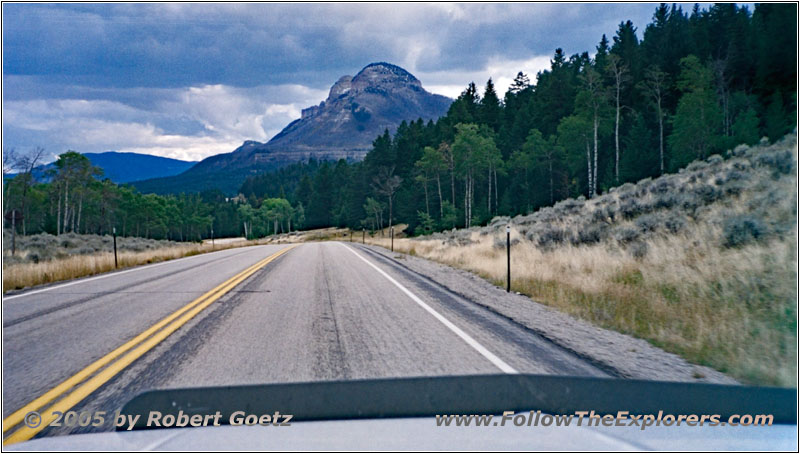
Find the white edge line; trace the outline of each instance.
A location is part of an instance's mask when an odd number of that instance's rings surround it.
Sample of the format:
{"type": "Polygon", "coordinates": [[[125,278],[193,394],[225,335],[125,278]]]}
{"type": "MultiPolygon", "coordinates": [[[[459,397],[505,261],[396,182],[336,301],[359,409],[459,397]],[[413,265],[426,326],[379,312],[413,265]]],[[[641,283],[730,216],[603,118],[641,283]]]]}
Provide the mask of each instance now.
{"type": "Polygon", "coordinates": [[[432,315],[469,345],[502,371],[509,374],[518,374],[519,372],[491,352],[469,335],[455,325],[424,302],[418,297],[397,281],[375,265],[363,257],[354,250],[343,243],[339,243],[345,248],[378,272],[402,291],[420,306],[432,315]]]}
{"type": "MultiPolygon", "coordinates": [[[[28,291],[21,293],[7,296],[3,295],[1,300],[5,301],[66,287],[105,278],[110,277],[117,276],[128,273],[152,268],[195,258],[207,256],[209,254],[217,253],[241,248],[231,248],[223,250],[200,254],[192,256],[162,261],[158,263],[141,266],[136,266],[132,268],[120,271],[106,272],[96,276],[85,278],[77,278],[69,282],[40,289],[28,291]]],[[[256,247],[254,246],[245,246],[248,247],[256,247]]]]}

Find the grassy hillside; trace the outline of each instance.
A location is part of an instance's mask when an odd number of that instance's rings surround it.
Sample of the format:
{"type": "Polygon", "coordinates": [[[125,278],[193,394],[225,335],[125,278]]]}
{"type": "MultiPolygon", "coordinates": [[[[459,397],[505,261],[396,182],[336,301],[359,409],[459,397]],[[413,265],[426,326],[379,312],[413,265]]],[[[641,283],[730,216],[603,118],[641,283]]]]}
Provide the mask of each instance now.
{"type": "MultiPolygon", "coordinates": [[[[748,383],[792,386],[796,383],[797,307],[797,141],[794,133],[773,145],[739,146],[725,158],[715,155],[704,161],[696,161],[678,173],[624,185],[591,200],[570,199],[526,216],[496,219],[487,227],[449,232],[420,238],[395,240],[395,249],[470,270],[500,285],[505,285],[505,225],[512,223],[512,288],[548,305],[601,326],[637,336],[696,363],[710,366],[748,383]]],[[[372,241],[388,247],[388,241],[372,241]]]]}

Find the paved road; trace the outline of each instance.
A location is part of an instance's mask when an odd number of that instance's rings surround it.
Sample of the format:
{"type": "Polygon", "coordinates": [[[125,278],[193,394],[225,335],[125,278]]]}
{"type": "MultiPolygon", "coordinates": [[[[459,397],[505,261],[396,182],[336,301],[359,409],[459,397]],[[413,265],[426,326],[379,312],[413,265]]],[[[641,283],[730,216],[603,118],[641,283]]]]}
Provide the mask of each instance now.
{"type": "MultiPolygon", "coordinates": [[[[512,321],[456,295],[432,281],[409,270],[396,261],[356,244],[330,242],[302,244],[274,259],[218,299],[74,407],[78,409],[115,411],[140,391],[160,388],[431,375],[515,372],[593,376],[605,376],[603,371],[550,343],[512,321]]],[[[31,291],[3,298],[3,390],[4,418],[183,306],[286,246],[276,245],[227,250],[31,291]]],[[[57,433],[48,428],[43,435],[57,433]]]]}

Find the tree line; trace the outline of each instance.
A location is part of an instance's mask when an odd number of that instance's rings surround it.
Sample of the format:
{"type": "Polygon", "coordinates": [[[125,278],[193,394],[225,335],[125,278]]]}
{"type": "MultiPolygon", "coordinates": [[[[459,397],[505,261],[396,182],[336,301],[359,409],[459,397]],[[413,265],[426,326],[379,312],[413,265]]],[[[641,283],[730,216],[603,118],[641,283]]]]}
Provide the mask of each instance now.
{"type": "Polygon", "coordinates": [[[213,237],[230,237],[243,236],[254,238],[302,227],[304,218],[302,207],[292,207],[287,200],[280,198],[267,198],[249,201],[242,198],[229,199],[217,190],[191,194],[170,195],[142,194],[129,185],[118,185],[103,177],[102,169],[93,166],[87,157],[74,151],[68,151],[60,155],[45,177],[47,182],[36,181],[34,170],[44,151],[39,148],[30,153],[20,154],[10,151],[4,154],[4,168],[14,168],[22,170],[19,174],[5,182],[3,197],[7,207],[18,210],[23,216],[15,223],[19,233],[26,234],[45,232],[57,235],[72,232],[77,233],[110,234],[115,231],[118,235],[182,241],[196,241],[213,237]]]}
{"type": "Polygon", "coordinates": [[[723,152],[741,143],[752,144],[764,137],[777,141],[796,125],[796,4],[757,4],[752,12],[745,6],[722,4],[685,11],[678,5],[660,4],[641,35],[631,21],[622,21],[613,37],[602,36],[592,57],[588,51],[569,55],[557,48],[547,69],[532,78],[520,71],[501,100],[490,78],[482,92],[471,82],[442,118],[426,123],[420,120],[401,123],[393,135],[387,131],[375,139],[371,150],[362,162],[303,161],[269,173],[248,177],[236,198],[227,198],[219,191],[163,196],[139,193],[129,186],[118,186],[109,181],[78,152],[61,154],[47,183],[37,182],[31,173],[42,150],[17,157],[13,167],[22,171],[3,185],[6,207],[22,210],[21,233],[50,232],[108,233],[115,228],[119,234],[186,241],[217,236],[260,236],[306,228],[334,226],[376,229],[399,223],[409,224],[409,234],[482,224],[494,216],[526,213],[570,197],[592,197],[622,183],[675,171],[696,159],[723,152]]]}
{"type": "Polygon", "coordinates": [[[362,162],[303,162],[278,171],[248,178],[240,190],[245,197],[259,198],[287,194],[289,202],[306,207],[306,227],[338,225],[354,228],[379,228],[398,222],[409,224],[412,234],[480,224],[494,216],[525,213],[569,197],[592,197],[622,183],[673,172],[696,159],[723,153],[741,143],[752,144],[765,137],[775,141],[791,130],[796,122],[796,5],[758,4],[752,13],[747,6],[719,3],[705,10],[696,5],[688,13],[679,5],[659,4],[640,38],[632,21],[622,21],[613,37],[602,36],[592,57],[587,51],[569,56],[557,48],[548,69],[538,73],[534,83],[520,71],[501,101],[490,78],[481,96],[474,82],[452,103],[447,115],[435,122],[403,121],[393,136],[386,132],[374,141],[372,149],[362,162]]]}

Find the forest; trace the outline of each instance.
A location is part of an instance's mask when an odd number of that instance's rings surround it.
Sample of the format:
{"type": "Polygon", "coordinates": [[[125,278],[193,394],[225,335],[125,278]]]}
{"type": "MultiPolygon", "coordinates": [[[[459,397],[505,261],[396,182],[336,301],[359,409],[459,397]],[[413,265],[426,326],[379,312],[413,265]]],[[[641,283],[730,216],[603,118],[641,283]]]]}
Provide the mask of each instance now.
{"type": "MultiPolygon", "coordinates": [[[[622,21],[613,37],[601,36],[595,49],[570,55],[556,48],[549,68],[535,75],[518,74],[502,99],[489,79],[481,91],[471,82],[440,120],[425,123],[421,120],[403,122],[392,136],[388,131],[375,139],[372,149],[362,162],[301,162],[272,172],[248,177],[236,198],[226,198],[220,191],[164,196],[138,193],[130,187],[112,184],[78,152],[62,153],[48,183],[36,182],[28,169],[4,184],[4,201],[25,215],[17,229],[23,233],[49,232],[110,233],[186,241],[225,236],[257,237],[290,230],[334,226],[373,230],[400,223],[408,224],[408,235],[487,223],[494,216],[527,213],[570,197],[593,197],[621,184],[676,171],[694,160],[725,153],[737,145],[779,139],[794,128],[797,121],[796,4],[757,4],[754,9],[729,3],[684,11],[680,5],[660,4],[642,32],[631,21],[622,21]]],[[[17,156],[16,168],[32,169],[36,163],[36,154],[17,156]]]]}

